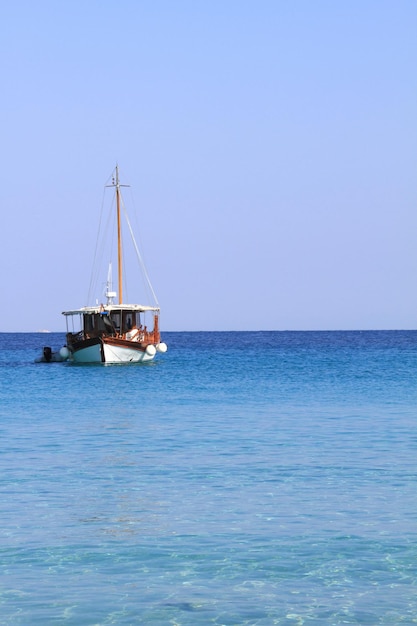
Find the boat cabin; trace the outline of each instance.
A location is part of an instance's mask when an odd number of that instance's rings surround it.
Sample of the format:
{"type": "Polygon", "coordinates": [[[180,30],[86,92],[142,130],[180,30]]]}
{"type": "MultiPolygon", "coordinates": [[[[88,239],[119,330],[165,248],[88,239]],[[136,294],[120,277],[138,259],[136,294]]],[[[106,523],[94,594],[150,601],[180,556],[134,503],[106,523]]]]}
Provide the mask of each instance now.
{"type": "Polygon", "coordinates": [[[159,308],[139,305],[101,305],[96,307],[86,307],[76,310],[63,312],[67,321],[67,341],[71,342],[105,336],[109,336],[132,341],[151,343],[159,343],[159,308]],[[70,332],[68,321],[70,317],[74,320],[78,316],[79,322],[78,329],[73,328],[70,332]],[[152,317],[151,324],[152,328],[148,330],[147,322],[148,312],[152,317]]]}
{"type": "Polygon", "coordinates": [[[98,313],[89,313],[83,315],[83,330],[86,335],[99,335],[104,333],[114,335],[122,335],[134,329],[138,329],[142,328],[141,317],[140,312],[134,311],[126,311],[114,312],[102,311],[98,313]]]}

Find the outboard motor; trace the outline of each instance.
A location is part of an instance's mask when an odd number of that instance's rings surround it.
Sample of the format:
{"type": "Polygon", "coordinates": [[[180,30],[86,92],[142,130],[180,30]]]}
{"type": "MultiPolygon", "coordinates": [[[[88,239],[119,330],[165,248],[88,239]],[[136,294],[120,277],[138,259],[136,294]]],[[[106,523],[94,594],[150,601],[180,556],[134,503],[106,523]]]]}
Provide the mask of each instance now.
{"type": "Polygon", "coordinates": [[[43,355],[46,362],[50,362],[52,358],[52,351],[51,347],[47,347],[47,346],[43,348],[43,355]]]}

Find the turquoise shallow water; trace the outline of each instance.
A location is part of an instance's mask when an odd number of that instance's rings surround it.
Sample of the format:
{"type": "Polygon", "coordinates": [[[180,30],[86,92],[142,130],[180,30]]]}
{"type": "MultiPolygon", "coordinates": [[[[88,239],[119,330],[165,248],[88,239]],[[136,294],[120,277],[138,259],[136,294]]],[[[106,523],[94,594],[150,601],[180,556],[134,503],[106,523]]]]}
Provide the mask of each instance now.
{"type": "Polygon", "coordinates": [[[45,344],[58,348],[64,342],[64,335],[0,334],[0,624],[128,625],[132,624],[215,625],[400,625],[417,624],[417,332],[372,332],[166,333],[169,352],[148,365],[100,366],[32,363],[45,344]]]}

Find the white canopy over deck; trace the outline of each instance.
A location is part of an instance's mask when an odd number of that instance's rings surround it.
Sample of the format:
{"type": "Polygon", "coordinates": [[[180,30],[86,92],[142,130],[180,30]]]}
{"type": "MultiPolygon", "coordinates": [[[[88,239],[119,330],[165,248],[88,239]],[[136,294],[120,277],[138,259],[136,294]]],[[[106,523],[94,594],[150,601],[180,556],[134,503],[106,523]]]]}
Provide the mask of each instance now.
{"type": "Polygon", "coordinates": [[[134,304],[113,304],[109,305],[100,305],[83,307],[79,309],[61,312],[64,316],[83,315],[91,315],[103,313],[122,312],[128,311],[135,312],[149,312],[147,311],[159,312],[161,308],[146,305],[134,304]]]}

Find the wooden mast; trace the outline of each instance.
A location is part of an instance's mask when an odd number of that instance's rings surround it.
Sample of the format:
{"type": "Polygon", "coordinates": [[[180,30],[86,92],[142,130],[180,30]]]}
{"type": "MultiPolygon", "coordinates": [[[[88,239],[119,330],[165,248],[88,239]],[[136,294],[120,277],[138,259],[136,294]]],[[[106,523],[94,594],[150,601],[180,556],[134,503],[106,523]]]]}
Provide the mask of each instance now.
{"type": "Polygon", "coordinates": [[[116,180],[115,184],[116,188],[117,219],[117,230],[118,252],[118,288],[119,304],[123,304],[123,295],[122,272],[122,249],[121,226],[120,203],[120,188],[118,170],[118,165],[116,165],[116,180]]]}

